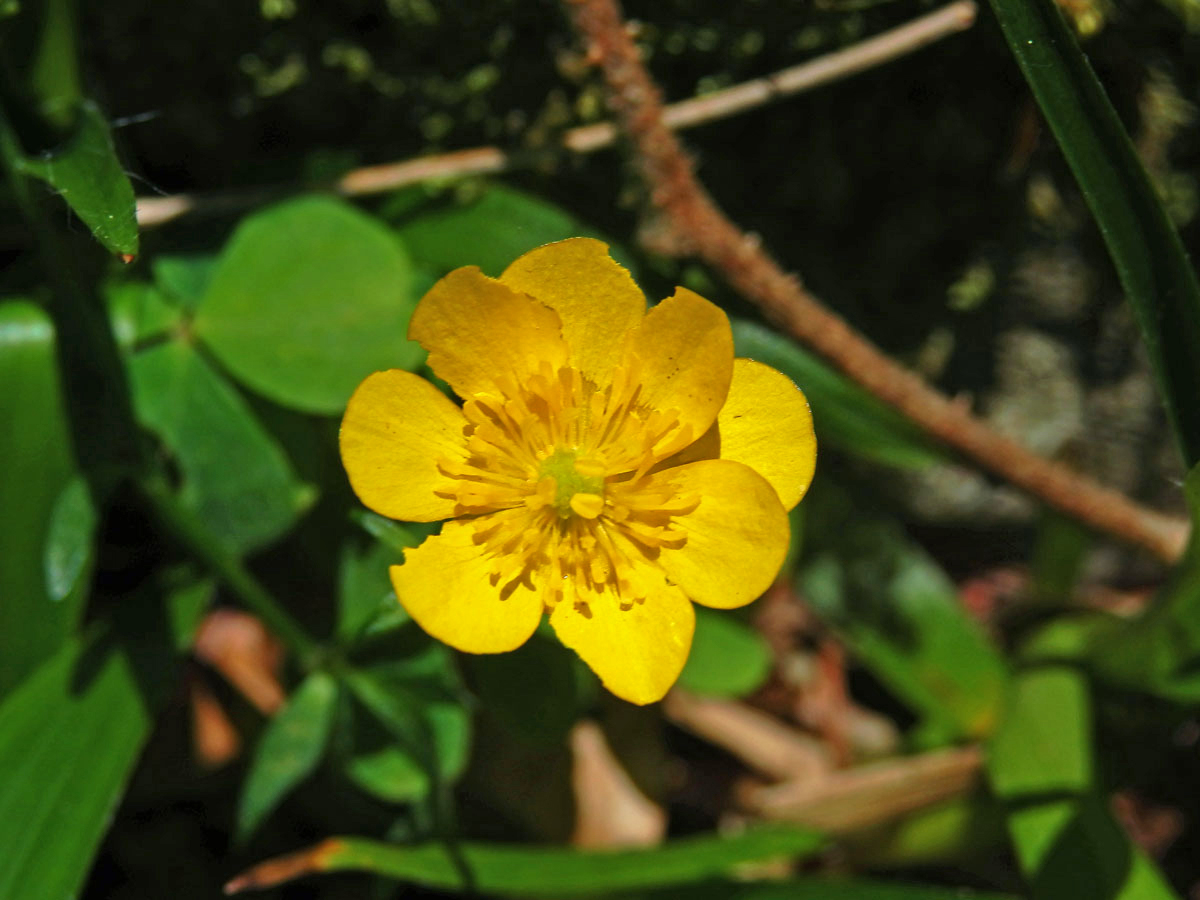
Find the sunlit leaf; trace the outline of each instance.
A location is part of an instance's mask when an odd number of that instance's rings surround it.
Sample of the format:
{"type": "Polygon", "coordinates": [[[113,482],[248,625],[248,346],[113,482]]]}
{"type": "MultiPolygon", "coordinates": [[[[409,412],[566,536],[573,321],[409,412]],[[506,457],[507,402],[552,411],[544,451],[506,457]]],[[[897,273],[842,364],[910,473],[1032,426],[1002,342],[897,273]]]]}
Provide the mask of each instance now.
{"type": "Polygon", "coordinates": [[[356,838],[334,838],[278,863],[267,862],[231,882],[231,888],[264,887],[301,874],[349,870],[364,871],[430,888],[449,890],[470,890],[509,896],[528,897],[591,893],[697,882],[729,872],[735,865],[772,860],[802,858],[821,850],[825,840],[816,833],[791,827],[761,826],[727,837],[706,836],[682,839],[651,849],[586,852],[557,847],[545,848],[498,844],[459,843],[452,847],[439,844],[397,846],[356,838]]]}
{"type": "Polygon", "coordinates": [[[169,341],[135,354],[129,363],[138,416],[146,426],[157,432],[178,458],[184,481],[180,498],[231,550],[244,551],[258,548],[285,533],[312,499],[311,492],[297,483],[290,464],[273,438],[258,423],[243,399],[191,346],[179,341],[169,341]]]}
{"type": "Polygon", "coordinates": [[[1046,665],[1016,675],[1003,724],[993,741],[987,767],[994,791],[1008,808],[1008,823],[1018,861],[1029,882],[1034,900],[1057,900],[1064,897],[1104,897],[1116,900],[1170,900],[1176,896],[1152,863],[1130,840],[1113,818],[1094,781],[1091,704],[1086,681],[1078,670],[1046,665]]]}
{"type": "Polygon", "coordinates": [[[511,262],[524,253],[541,245],[578,236],[596,237],[609,242],[613,257],[628,268],[632,267],[628,254],[610,240],[585,226],[567,211],[537,196],[506,185],[491,184],[478,196],[466,202],[458,202],[452,195],[423,203],[424,188],[412,188],[394,201],[392,215],[385,209],[383,215],[397,220],[397,230],[417,264],[440,275],[460,266],[477,265],[487,275],[497,278],[511,262]]]}
{"type": "Polygon", "coordinates": [[[407,324],[417,298],[411,292],[410,262],[399,240],[380,223],[346,203],[327,197],[307,197],[282,204],[244,219],[224,249],[194,317],[193,329],[225,367],[246,385],[278,403],[304,411],[331,414],[341,413],[352,391],[367,374],[386,368],[414,368],[423,357],[419,346],[406,340],[407,324]]]}
{"type": "Polygon", "coordinates": [[[0,704],[0,792],[0,896],[18,898],[69,898],[77,895],[88,867],[152,725],[156,707],[168,696],[175,656],[186,645],[212,590],[203,584],[173,594],[167,605],[170,630],[161,610],[137,597],[128,605],[114,630],[103,630],[91,639],[72,638],[0,704]]]}
{"type": "Polygon", "coordinates": [[[78,581],[70,597],[52,604],[54,589],[47,581],[46,548],[56,504],[76,473],[56,366],[53,329],[47,316],[32,303],[9,299],[0,304],[0,445],[0,511],[0,643],[0,698],[39,662],[55,651],[76,625],[82,608],[86,585],[78,581]]]}
{"type": "Polygon", "coordinates": [[[185,310],[194,311],[206,292],[217,266],[217,257],[205,254],[168,254],[155,257],[151,264],[155,285],[185,310]]]}
{"type": "Polygon", "coordinates": [[[960,888],[951,888],[877,879],[834,877],[809,877],[776,881],[772,880],[715,882],[681,888],[617,895],[613,900],[746,900],[1016,900],[1011,896],[960,888]]]}
{"type": "Polygon", "coordinates": [[[136,345],[149,342],[176,334],[180,330],[181,318],[179,310],[169,304],[160,290],[154,286],[143,282],[124,281],[106,285],[105,293],[113,335],[119,347],[126,351],[134,349],[136,345]]]}
{"type": "Polygon", "coordinates": [[[728,613],[697,608],[695,632],[689,658],[679,678],[679,685],[701,695],[729,697],[745,697],[761,686],[769,674],[772,660],[769,647],[759,633],[728,613]]]}
{"type": "Polygon", "coordinates": [[[134,256],[138,253],[138,232],[132,186],[116,154],[107,121],[99,109],[91,102],[82,102],[79,107],[73,132],[63,145],[43,155],[24,159],[20,168],[27,174],[40,179],[54,189],[88,227],[99,242],[115,254],[134,256]]]}

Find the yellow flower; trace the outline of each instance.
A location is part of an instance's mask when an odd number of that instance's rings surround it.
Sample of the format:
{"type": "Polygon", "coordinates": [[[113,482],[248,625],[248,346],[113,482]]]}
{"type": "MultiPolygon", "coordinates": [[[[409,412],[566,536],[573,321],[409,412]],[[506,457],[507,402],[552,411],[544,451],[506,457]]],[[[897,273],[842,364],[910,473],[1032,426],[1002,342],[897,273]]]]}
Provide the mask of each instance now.
{"type": "Polygon", "coordinates": [[[417,623],[435,638],[468,653],[495,653],[516,649],[531,636],[545,611],[559,638],[581,656],[614,694],[639,705],[660,699],[677,678],[691,648],[695,603],[718,608],[742,607],[767,589],[782,563],[790,535],[786,511],[798,503],[812,478],[816,445],[808,405],[801,393],[781,372],[734,355],[729,319],[714,304],[683,288],[647,312],[643,293],[598,240],[578,238],[544,246],[519,257],[497,281],[471,267],[456,269],[436,284],[415,308],[408,334],[429,352],[428,364],[464,401],[460,408],[429,382],[405,371],[391,370],[370,375],[351,397],[340,431],[341,456],[354,490],[368,508],[394,519],[428,522],[446,519],[443,528],[389,571],[398,598],[417,623]]]}

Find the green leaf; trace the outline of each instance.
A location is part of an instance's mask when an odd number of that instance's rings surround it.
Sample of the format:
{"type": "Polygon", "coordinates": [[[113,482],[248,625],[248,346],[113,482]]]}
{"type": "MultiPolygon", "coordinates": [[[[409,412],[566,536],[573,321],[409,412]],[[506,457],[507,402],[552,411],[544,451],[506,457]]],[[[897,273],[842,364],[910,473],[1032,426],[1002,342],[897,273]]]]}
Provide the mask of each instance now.
{"type": "MultiPolygon", "coordinates": [[[[373,542],[363,550],[348,544],[343,551],[339,572],[338,605],[336,636],[341,643],[349,643],[359,636],[366,627],[386,613],[392,627],[408,621],[409,617],[395,597],[389,575],[389,566],[403,563],[402,552],[381,542],[373,542]]],[[[414,536],[408,546],[415,546],[420,540],[414,536]]]]}
{"type": "Polygon", "coordinates": [[[1067,795],[1087,791],[1094,778],[1091,756],[1091,714],[1086,682],[1077,671],[1062,667],[1045,667],[1022,673],[1014,680],[1013,693],[1002,726],[992,741],[989,759],[992,786],[1000,799],[1011,800],[1027,795],[1067,795]]]}
{"type": "Polygon", "coordinates": [[[811,406],[819,445],[827,442],[845,452],[879,463],[908,468],[920,468],[952,459],[950,454],[899,413],[842,376],[788,338],[750,321],[734,319],[732,323],[736,354],[774,367],[788,376],[803,390],[811,406]]]}
{"type": "Polygon", "coordinates": [[[812,536],[821,536],[826,547],[798,572],[798,585],[817,613],[835,628],[861,662],[922,719],[929,745],[956,738],[978,738],[990,734],[1000,714],[1008,672],[1002,656],[963,608],[952,582],[939,566],[893,522],[860,507],[828,480],[815,485],[808,500],[812,536]]]}
{"type": "Polygon", "coordinates": [[[137,598],[123,609],[125,614],[115,629],[105,629],[91,639],[73,638],[0,703],[0,811],[0,896],[57,900],[76,896],[152,724],[154,710],[169,694],[176,654],[186,645],[212,590],[207,585],[200,585],[173,593],[166,610],[137,598]]]}
{"type": "Polygon", "coordinates": [[[36,158],[26,157],[20,162],[22,171],[45,182],[59,194],[103,246],[114,253],[133,257],[138,253],[138,233],[133,189],[116,154],[107,122],[98,107],[86,101],[79,106],[73,133],[60,148],[36,158]]]}
{"type": "Polygon", "coordinates": [[[1162,876],[1113,819],[1094,782],[1091,709],[1086,681],[1079,671],[1061,666],[1031,669],[1016,676],[1003,724],[992,742],[987,768],[994,791],[1008,808],[1008,825],[1020,865],[1030,883],[1033,900],[1058,900],[1063,897],[1103,897],[1118,900],[1168,900],[1175,897],[1162,876]]]}
{"type": "Polygon", "coordinates": [[[614,257],[628,268],[633,268],[628,254],[602,235],[582,224],[567,211],[532,194],[499,183],[490,185],[480,196],[461,204],[450,198],[431,203],[420,203],[426,189],[414,188],[402,193],[392,204],[406,209],[406,213],[397,226],[397,231],[417,264],[440,275],[460,266],[476,265],[487,275],[497,278],[511,262],[524,253],[541,245],[578,236],[596,237],[609,243],[614,257]],[[410,211],[415,204],[418,212],[410,211]]]}
{"type": "Polygon", "coordinates": [[[368,792],[393,803],[418,799],[459,779],[466,766],[471,742],[470,716],[464,705],[451,651],[411,626],[384,637],[372,650],[387,661],[368,663],[344,673],[344,683],[381,729],[371,727],[369,721],[359,728],[353,755],[346,768],[347,774],[368,792]]]}
{"type": "Polygon", "coordinates": [[[770,649],[761,635],[729,613],[717,612],[697,607],[696,612],[696,628],[689,657],[679,677],[679,685],[700,695],[724,697],[742,697],[751,693],[763,684],[770,672],[772,661],[770,649]]]}
{"type": "Polygon", "coordinates": [[[1093,543],[1093,534],[1076,520],[1049,508],[1043,508],[1039,522],[1031,565],[1034,596],[1039,600],[1047,603],[1062,604],[1070,600],[1087,552],[1093,543]]]}
{"type": "Polygon", "coordinates": [[[1113,620],[1101,623],[1089,633],[1088,664],[1101,681],[1128,690],[1152,694],[1179,703],[1200,704],[1200,526],[1200,467],[1198,463],[1187,476],[1184,488],[1193,526],[1189,544],[1182,559],[1171,574],[1170,581],[1143,615],[1131,622],[1113,620]]]}
{"type": "Polygon", "coordinates": [[[53,328],[47,316],[34,304],[17,299],[0,302],[0,444],[0,511],[0,631],[0,697],[58,647],[77,625],[86,593],[86,581],[78,581],[75,592],[58,603],[50,602],[55,590],[47,581],[46,546],[57,503],[76,472],[56,364],[53,328]]]}
{"type": "Polygon", "coordinates": [[[40,14],[39,30],[29,71],[30,86],[37,101],[40,115],[55,126],[62,128],[69,126],[73,112],[82,98],[73,0],[45,0],[42,4],[35,5],[34,12],[40,14]]]}
{"type": "Polygon", "coordinates": [[[124,351],[133,350],[139,343],[147,343],[177,334],[181,331],[182,322],[180,311],[168,303],[162,292],[153,285],[136,281],[121,281],[105,285],[104,294],[107,302],[112,332],[118,346],[124,351]]]}
{"type": "Polygon", "coordinates": [[[71,480],[63,490],[53,508],[44,556],[45,576],[48,594],[52,601],[60,602],[80,592],[93,559],[94,541],[97,524],[97,517],[85,480],[77,476],[71,480]]]}
{"type": "Polygon", "coordinates": [[[616,900],[632,900],[636,897],[645,900],[1016,900],[1010,896],[980,892],[963,888],[953,888],[856,878],[813,877],[781,881],[715,882],[681,888],[617,895],[616,900]]]}
{"type": "MultiPolygon", "coordinates": [[[[730,837],[708,836],[680,839],[652,849],[583,852],[561,847],[525,847],[509,844],[461,843],[452,848],[441,844],[396,846],[359,838],[332,838],[303,855],[306,871],[322,872],[347,870],[364,871],[429,888],[529,897],[583,894],[701,882],[743,864],[811,856],[824,846],[824,837],[812,832],[784,826],[759,826],[730,837]]],[[[233,882],[234,888],[260,884],[252,872],[233,882]]]]}
{"type": "Polygon", "coordinates": [[[278,403],[304,411],[331,414],[342,412],[351,393],[370,372],[390,368],[416,368],[423,356],[419,346],[404,337],[414,304],[409,258],[395,236],[381,224],[342,201],[316,195],[281,204],[243,220],[224,249],[194,318],[194,331],[233,374],[251,388],[278,403]]]}
{"type": "Polygon", "coordinates": [[[237,813],[236,833],[239,840],[245,840],[293,789],[314,771],[323,756],[333,723],[337,700],[338,683],[327,673],[315,672],[307,677],[294,692],[286,704],[269,723],[258,743],[243,786],[237,813]]]}
{"type": "Polygon", "coordinates": [[[1140,326],[1155,374],[1187,466],[1200,462],[1200,404],[1195,403],[1195,390],[1200,378],[1200,287],[1180,240],[1115,111],[1053,0],[990,0],[1007,41],[1092,210],[1140,326]]]}
{"type": "Polygon", "coordinates": [[[155,257],[151,265],[155,285],[186,311],[195,311],[206,292],[217,266],[217,258],[207,254],[168,254],[155,257]]]}
{"type": "Polygon", "coordinates": [[[260,425],[241,396],[188,344],[171,340],[134,355],[129,364],[137,414],[145,425],[158,433],[177,458],[184,477],[181,499],[232,551],[243,552],[258,548],[283,535],[312,500],[312,492],[297,482],[289,462],[273,438],[260,425]]]}

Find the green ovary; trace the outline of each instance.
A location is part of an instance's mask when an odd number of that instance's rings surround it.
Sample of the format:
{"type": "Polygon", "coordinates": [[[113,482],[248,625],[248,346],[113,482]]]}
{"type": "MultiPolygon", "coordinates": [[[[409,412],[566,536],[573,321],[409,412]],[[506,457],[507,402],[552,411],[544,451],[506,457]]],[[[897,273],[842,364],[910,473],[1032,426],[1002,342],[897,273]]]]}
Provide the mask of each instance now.
{"type": "MultiPolygon", "coordinates": [[[[559,449],[541,463],[539,474],[540,478],[551,477],[555,482],[554,508],[561,518],[568,518],[578,513],[588,518],[594,518],[589,508],[595,501],[581,504],[578,500],[572,506],[572,499],[579,495],[590,497],[603,498],[605,477],[599,474],[584,474],[579,471],[577,450],[559,449]]],[[[584,463],[585,470],[593,468],[584,463]]]]}

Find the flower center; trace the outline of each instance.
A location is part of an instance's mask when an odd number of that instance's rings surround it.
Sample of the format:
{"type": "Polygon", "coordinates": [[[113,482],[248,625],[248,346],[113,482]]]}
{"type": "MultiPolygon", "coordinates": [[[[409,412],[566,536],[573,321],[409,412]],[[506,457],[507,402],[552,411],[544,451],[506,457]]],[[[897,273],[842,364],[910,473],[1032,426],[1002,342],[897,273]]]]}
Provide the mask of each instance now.
{"type": "Polygon", "coordinates": [[[604,480],[605,468],[600,461],[579,457],[577,450],[559,448],[541,462],[539,469],[539,494],[543,491],[560,518],[567,519],[574,514],[587,519],[596,519],[604,509],[604,480]]]}

